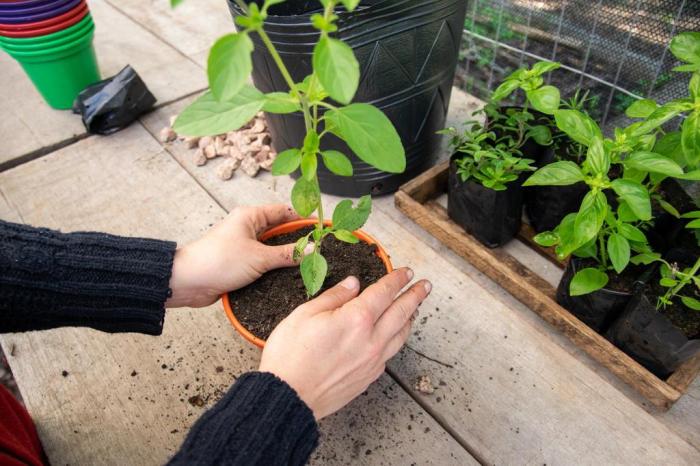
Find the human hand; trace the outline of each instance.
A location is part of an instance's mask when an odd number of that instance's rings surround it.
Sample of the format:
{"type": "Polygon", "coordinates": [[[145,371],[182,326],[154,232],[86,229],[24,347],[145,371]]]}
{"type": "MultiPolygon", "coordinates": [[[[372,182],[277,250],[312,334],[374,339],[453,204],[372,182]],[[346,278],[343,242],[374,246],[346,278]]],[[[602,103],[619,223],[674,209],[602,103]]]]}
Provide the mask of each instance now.
{"type": "Polygon", "coordinates": [[[359,283],[355,277],[350,277],[316,298],[300,306],[278,325],[266,342],[259,370],[275,374],[291,386],[319,419],[334,413],[359,395],[384,372],[386,361],[398,352],[409,336],[414,314],[418,306],[430,293],[432,286],[427,280],[419,281],[397,297],[401,289],[411,281],[414,272],[407,268],[402,268],[387,275],[367,288],[358,297],[359,283]]]}
{"type": "Polygon", "coordinates": [[[177,250],[175,255],[170,285],[172,296],[166,301],[166,307],[201,307],[209,305],[216,301],[221,294],[246,286],[254,281],[267,271],[278,268],[296,265],[293,259],[294,244],[275,246],[268,246],[258,241],[257,237],[266,230],[274,226],[299,218],[290,206],[284,205],[268,205],[253,207],[240,207],[233,210],[225,219],[208,231],[204,237],[177,250]]]}

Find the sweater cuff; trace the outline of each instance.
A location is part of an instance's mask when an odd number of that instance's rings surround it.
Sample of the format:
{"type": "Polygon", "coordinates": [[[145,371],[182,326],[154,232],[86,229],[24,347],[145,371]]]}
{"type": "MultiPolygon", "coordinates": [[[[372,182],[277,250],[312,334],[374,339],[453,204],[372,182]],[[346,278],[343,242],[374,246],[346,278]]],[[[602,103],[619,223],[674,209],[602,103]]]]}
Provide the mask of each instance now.
{"type": "Polygon", "coordinates": [[[77,232],[65,234],[57,231],[0,221],[0,330],[7,332],[47,329],[64,326],[85,326],[108,332],[136,332],[155,335],[162,333],[164,314],[164,303],[171,293],[169,285],[176,243],[150,239],[121,237],[102,233],[77,232]]]}
{"type": "Polygon", "coordinates": [[[209,464],[262,465],[277,464],[300,465],[305,464],[318,443],[319,436],[317,424],[312,412],[289,385],[271,373],[252,372],[242,375],[223,398],[200,418],[191,430],[181,448],[169,464],[209,464]]]}

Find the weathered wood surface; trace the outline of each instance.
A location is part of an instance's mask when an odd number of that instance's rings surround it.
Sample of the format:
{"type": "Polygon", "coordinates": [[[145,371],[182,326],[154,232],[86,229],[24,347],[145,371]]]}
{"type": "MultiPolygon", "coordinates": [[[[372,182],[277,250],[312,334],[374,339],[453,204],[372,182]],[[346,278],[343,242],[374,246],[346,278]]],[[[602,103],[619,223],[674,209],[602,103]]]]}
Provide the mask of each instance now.
{"type": "Polygon", "coordinates": [[[149,7],[144,9],[143,0],[106,0],[113,6],[123,12],[135,21],[196,62],[205,67],[209,49],[216,39],[223,35],[234,31],[234,24],[228,9],[226,0],[187,0],[183,2],[176,8],[171,8],[169,0],[153,0],[149,2],[149,7]]]}
{"type": "MultiPolygon", "coordinates": [[[[429,277],[435,285],[433,293],[424,306],[409,345],[390,365],[390,371],[412,392],[416,378],[427,373],[439,388],[433,396],[413,394],[459,438],[490,463],[519,464],[693,464],[700,461],[700,452],[659,420],[663,415],[647,413],[641,403],[631,400],[601,374],[596,373],[600,368],[586,360],[528,310],[524,312],[512,299],[497,297],[474,280],[482,279],[461,259],[432,247],[409,230],[411,222],[393,207],[391,197],[377,200],[366,230],[384,244],[396,265],[410,265],[419,276],[429,277]]],[[[287,178],[272,179],[267,173],[252,180],[239,172],[228,182],[221,182],[214,173],[220,160],[212,160],[204,167],[195,167],[191,152],[175,142],[165,147],[220,204],[228,208],[238,205],[266,203],[288,193],[292,182],[287,178]]],[[[669,423],[691,440],[696,440],[697,400],[689,400],[669,423]]],[[[144,123],[153,135],[185,105],[183,100],[143,118],[144,123]]],[[[329,209],[338,199],[327,195],[325,199],[329,209]]]]}
{"type": "Polygon", "coordinates": [[[698,374],[697,359],[690,360],[679,369],[677,375],[669,384],[659,379],[557,304],[555,300],[555,289],[501,248],[490,249],[483,246],[448,217],[446,209],[430,199],[445,193],[448,162],[445,161],[405,184],[396,194],[395,199],[397,208],[495,281],[548,322],[560,330],[591,356],[631,385],[655,405],[667,409],[683,394],[698,374]]]}
{"type": "MultiPolygon", "coordinates": [[[[102,0],[92,0],[89,5],[96,24],[95,35],[95,47],[102,76],[112,76],[129,63],[140,75],[162,105],[206,87],[206,77],[201,68],[191,60],[102,0]]],[[[3,51],[0,56],[0,138],[3,142],[0,152],[0,170],[10,167],[23,160],[67,144],[85,135],[85,130],[79,116],[74,115],[69,111],[54,110],[46,105],[18,63],[3,51]]]]}
{"type": "MultiPolygon", "coordinates": [[[[181,309],[168,311],[162,337],[129,334],[111,335],[87,329],[64,329],[3,336],[1,340],[12,367],[24,399],[38,427],[42,441],[53,464],[161,464],[178,448],[189,427],[204,410],[187,401],[197,395],[210,406],[239,373],[256,368],[260,352],[240,338],[230,326],[219,303],[204,309],[181,309]]],[[[128,129],[110,137],[92,137],[50,155],[0,174],[2,218],[21,219],[26,223],[70,230],[97,229],[117,234],[167,238],[185,242],[198,237],[225,213],[138,123],[128,129]]],[[[323,443],[314,456],[314,464],[474,464],[473,458],[389,377],[385,375],[365,394],[340,413],[322,422],[323,443]]]]}

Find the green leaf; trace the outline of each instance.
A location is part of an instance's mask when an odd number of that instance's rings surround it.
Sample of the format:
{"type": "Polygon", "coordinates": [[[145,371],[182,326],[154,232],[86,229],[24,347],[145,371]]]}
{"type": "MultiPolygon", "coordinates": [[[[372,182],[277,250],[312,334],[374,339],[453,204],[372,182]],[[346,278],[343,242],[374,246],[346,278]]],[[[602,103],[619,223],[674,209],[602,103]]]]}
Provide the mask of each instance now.
{"type": "Polygon", "coordinates": [[[359,242],[359,239],[353,235],[350,231],[346,230],[335,230],[334,229],[333,234],[338,240],[349,243],[354,244],[359,242]]]}
{"type": "Polygon", "coordinates": [[[302,260],[300,266],[300,270],[306,290],[308,296],[314,296],[321,288],[326,277],[327,271],[327,263],[324,257],[318,251],[305,256],[302,260]]]}
{"type": "Polygon", "coordinates": [[[305,235],[297,240],[294,250],[293,255],[293,260],[296,262],[300,261],[303,256],[304,256],[304,252],[309,242],[309,235],[305,235]]]}
{"type": "Polygon", "coordinates": [[[626,109],[625,113],[628,117],[633,118],[645,118],[651,115],[656,109],[658,105],[654,100],[650,99],[642,99],[634,102],[626,109]]]}
{"type": "Polygon", "coordinates": [[[670,49],[675,57],[682,61],[695,64],[700,63],[700,32],[685,32],[677,35],[671,40],[670,49]]]}
{"type": "Polygon", "coordinates": [[[648,265],[661,259],[661,255],[657,253],[644,253],[633,256],[629,261],[635,265],[648,265]]]}
{"type": "Polygon", "coordinates": [[[596,237],[602,227],[608,208],[607,201],[604,194],[599,191],[591,191],[584,197],[579,211],[576,215],[574,227],[574,250],[596,237]]]}
{"type": "Polygon", "coordinates": [[[344,176],[348,177],[353,175],[353,167],[351,161],[345,155],[338,151],[332,150],[322,152],[323,161],[326,167],[333,173],[340,176],[344,176]]]}
{"type": "Polygon", "coordinates": [[[683,304],[687,307],[696,311],[700,311],[700,301],[694,298],[685,296],[681,296],[681,300],[683,304]]]}
{"type": "Polygon", "coordinates": [[[213,136],[237,130],[248,122],[261,110],[264,100],[264,95],[251,86],[245,86],[233,99],[223,102],[218,101],[210,91],[206,92],[181,112],[174,124],[174,131],[183,136],[213,136]]]}
{"type": "Polygon", "coordinates": [[[218,101],[228,101],[238,94],[246,83],[252,71],[252,61],[251,56],[254,46],[246,31],[226,35],[218,39],[212,47],[209,53],[207,65],[208,80],[211,91],[218,101]]]}
{"type": "Polygon", "coordinates": [[[560,63],[548,61],[541,61],[533,64],[532,70],[535,76],[540,76],[550,71],[557,69],[561,66],[560,63]]]}
{"type": "Polygon", "coordinates": [[[649,194],[646,188],[641,184],[634,181],[622,179],[615,179],[611,184],[614,191],[621,199],[625,201],[632,212],[641,220],[646,221],[651,220],[651,206],[649,194]]]}
{"type": "Polygon", "coordinates": [[[371,196],[365,195],[360,198],[356,207],[353,207],[351,200],[344,200],[338,203],[332,215],[333,227],[334,230],[342,230],[355,231],[363,226],[370,214],[371,210],[371,196]]]}
{"type": "Polygon", "coordinates": [[[664,211],[665,211],[673,216],[677,218],[680,218],[680,214],[676,208],[668,202],[663,199],[657,199],[657,201],[664,211]]]}
{"type": "Polygon", "coordinates": [[[292,204],[296,212],[302,217],[309,217],[318,207],[320,203],[320,194],[318,184],[301,177],[295,183],[292,189],[291,196],[292,204]]]}
{"type": "Polygon", "coordinates": [[[675,176],[683,174],[683,169],[675,162],[669,158],[657,153],[646,151],[638,151],[631,154],[624,159],[623,163],[626,168],[628,167],[645,172],[657,173],[669,176],[675,176]]]}
{"type": "Polygon", "coordinates": [[[491,101],[495,103],[499,102],[506,98],[520,86],[520,81],[516,79],[508,79],[498,86],[493,92],[491,96],[491,101]]]}
{"type": "Polygon", "coordinates": [[[547,85],[534,90],[526,92],[527,97],[533,108],[545,114],[552,115],[559,108],[560,100],[560,92],[555,86],[547,85]]]}
{"type": "Polygon", "coordinates": [[[610,168],[611,160],[609,153],[605,149],[602,138],[596,136],[591,141],[584,164],[594,174],[607,175],[610,168]]]}
{"type": "Polygon", "coordinates": [[[356,103],[348,106],[326,112],[327,129],[345,141],[353,152],[363,161],[380,170],[391,173],[401,173],[405,170],[406,164],[405,152],[399,136],[391,122],[381,111],[372,105],[361,103],[356,103]]]}
{"type": "Polygon", "coordinates": [[[680,131],[673,131],[662,136],[656,143],[652,151],[670,158],[678,163],[680,161],[684,161],[681,144],[681,135],[680,131]]]}
{"type": "Polygon", "coordinates": [[[351,102],[359,85],[360,73],[360,67],[351,47],[339,40],[331,38],[323,34],[313,51],[313,67],[322,85],[332,98],[341,103],[346,104],[351,102]]]}
{"type": "Polygon", "coordinates": [[[665,278],[661,278],[659,282],[662,286],[667,287],[673,287],[679,283],[675,280],[670,278],[663,277],[665,278]]]}
{"type": "Polygon", "coordinates": [[[700,181],[700,169],[696,170],[685,173],[681,175],[676,176],[675,178],[687,180],[692,181],[700,181]]]}
{"type": "Polygon", "coordinates": [[[262,110],[266,112],[278,114],[289,114],[297,111],[301,111],[300,105],[297,99],[288,93],[280,92],[273,92],[264,95],[265,99],[262,110]]]}
{"type": "Polygon", "coordinates": [[[184,0],[170,0],[170,4],[171,8],[174,8],[181,4],[184,0]]]}
{"type": "Polygon", "coordinates": [[[313,181],[316,175],[317,171],[317,166],[318,162],[316,153],[304,152],[301,159],[301,168],[302,176],[309,181],[313,181]]]}
{"type": "Polygon", "coordinates": [[[588,294],[603,288],[607,285],[609,279],[607,274],[595,268],[586,268],[577,272],[574,276],[570,284],[569,290],[571,296],[578,296],[588,294]]]}
{"type": "Polygon", "coordinates": [[[681,218],[700,218],[700,210],[696,211],[693,211],[685,213],[682,216],[681,214],[681,218]]]}
{"type": "Polygon", "coordinates": [[[632,225],[626,223],[622,223],[619,228],[620,234],[630,241],[641,243],[646,243],[647,239],[644,233],[638,228],[632,225]]]}
{"type": "Polygon", "coordinates": [[[555,232],[543,232],[538,234],[533,237],[533,241],[534,241],[539,245],[545,247],[549,247],[554,246],[560,242],[560,237],[555,232]]]}
{"type": "Polygon", "coordinates": [[[576,110],[566,110],[557,110],[554,114],[557,127],[567,134],[571,138],[575,141],[586,146],[590,145],[593,139],[597,137],[602,139],[602,132],[596,123],[588,116],[576,110]]]}
{"type": "Polygon", "coordinates": [[[273,176],[287,175],[295,171],[299,167],[301,160],[300,151],[297,149],[288,149],[278,154],[274,161],[271,170],[273,176]]]}
{"type": "Polygon", "coordinates": [[[693,229],[699,229],[700,227],[700,219],[697,219],[693,220],[686,225],[686,228],[693,229]]]}
{"type": "Polygon", "coordinates": [[[552,144],[552,137],[551,130],[547,126],[543,125],[536,125],[529,128],[527,132],[527,137],[533,139],[538,145],[545,146],[552,144]]]}
{"type": "Polygon", "coordinates": [[[690,167],[696,167],[700,166],[700,111],[697,111],[690,114],[682,124],[681,135],[681,143],[684,156],[687,163],[690,167]]]}
{"type": "Polygon", "coordinates": [[[700,73],[694,73],[691,77],[689,84],[689,91],[692,98],[696,101],[700,96],[700,73]]]}
{"type": "Polygon", "coordinates": [[[352,11],[359,5],[360,1],[361,0],[340,0],[343,5],[348,11],[352,11]]]}
{"type": "Polygon", "coordinates": [[[584,177],[579,167],[574,162],[568,161],[560,161],[552,163],[541,168],[531,175],[523,184],[523,186],[562,186],[574,184],[578,182],[583,181],[584,177]]]}
{"type": "Polygon", "coordinates": [[[630,245],[627,239],[623,236],[619,234],[614,233],[609,236],[607,244],[607,248],[609,256],[615,270],[619,275],[627,266],[630,260],[630,245]]]}

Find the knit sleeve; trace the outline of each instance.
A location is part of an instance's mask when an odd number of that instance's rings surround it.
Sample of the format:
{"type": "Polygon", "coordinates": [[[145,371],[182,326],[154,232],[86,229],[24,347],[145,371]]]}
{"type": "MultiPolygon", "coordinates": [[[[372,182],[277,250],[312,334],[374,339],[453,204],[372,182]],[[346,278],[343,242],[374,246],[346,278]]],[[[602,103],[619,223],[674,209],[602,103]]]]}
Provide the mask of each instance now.
{"type": "Polygon", "coordinates": [[[270,373],[252,372],[242,375],[225,396],[196,422],[179,451],[172,459],[168,465],[247,465],[304,465],[319,442],[318,427],[312,412],[289,385],[270,373]]]}
{"type": "Polygon", "coordinates": [[[120,237],[102,233],[77,232],[64,234],[57,231],[0,221],[0,332],[11,332],[46,329],[65,326],[85,326],[108,332],[136,332],[155,335],[162,333],[164,314],[164,303],[171,293],[169,286],[176,243],[148,239],[120,237]]]}

